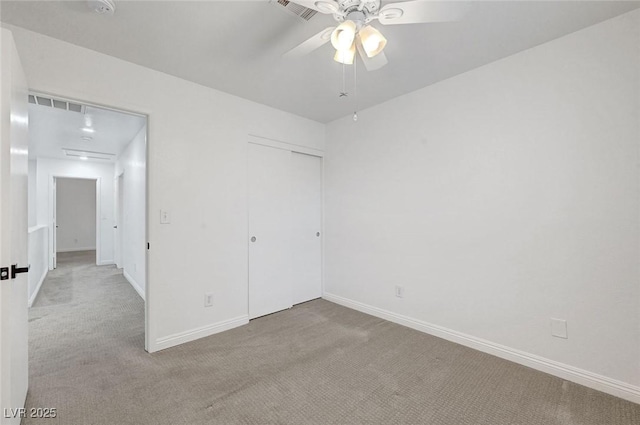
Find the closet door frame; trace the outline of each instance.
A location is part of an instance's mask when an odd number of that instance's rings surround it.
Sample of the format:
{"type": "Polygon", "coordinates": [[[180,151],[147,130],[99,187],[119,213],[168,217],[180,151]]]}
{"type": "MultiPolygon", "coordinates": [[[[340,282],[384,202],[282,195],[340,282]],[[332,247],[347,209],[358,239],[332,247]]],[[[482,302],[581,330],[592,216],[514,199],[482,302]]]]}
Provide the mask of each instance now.
{"type": "MultiPolygon", "coordinates": [[[[322,189],[321,196],[321,227],[320,232],[324,237],[324,151],[314,148],[285,142],[253,134],[249,134],[247,148],[247,191],[246,195],[247,209],[247,224],[246,228],[247,254],[247,312],[251,318],[250,303],[250,285],[249,272],[250,262],[249,251],[250,237],[251,239],[250,230],[249,193],[250,189],[249,162],[249,145],[254,144],[288,151],[294,153],[299,153],[319,157],[322,164],[321,185],[322,189]]],[[[321,294],[324,295],[324,249],[325,245],[323,236],[321,239],[321,265],[320,274],[321,294]]]]}

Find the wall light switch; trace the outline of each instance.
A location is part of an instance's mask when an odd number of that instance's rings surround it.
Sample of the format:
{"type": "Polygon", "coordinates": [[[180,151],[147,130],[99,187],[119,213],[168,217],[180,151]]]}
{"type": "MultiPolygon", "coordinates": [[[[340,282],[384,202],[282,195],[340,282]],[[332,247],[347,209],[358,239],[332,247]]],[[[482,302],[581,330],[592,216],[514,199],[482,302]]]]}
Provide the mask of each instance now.
{"type": "Polygon", "coordinates": [[[213,293],[206,293],[205,295],[205,299],[204,306],[207,307],[211,307],[213,304],[213,293]]]}
{"type": "Polygon", "coordinates": [[[557,319],[551,318],[551,330],[552,336],[565,339],[568,339],[567,324],[566,320],[557,319]]]}
{"type": "Polygon", "coordinates": [[[165,210],[161,210],[160,215],[160,224],[170,224],[170,216],[169,212],[165,210]]]}

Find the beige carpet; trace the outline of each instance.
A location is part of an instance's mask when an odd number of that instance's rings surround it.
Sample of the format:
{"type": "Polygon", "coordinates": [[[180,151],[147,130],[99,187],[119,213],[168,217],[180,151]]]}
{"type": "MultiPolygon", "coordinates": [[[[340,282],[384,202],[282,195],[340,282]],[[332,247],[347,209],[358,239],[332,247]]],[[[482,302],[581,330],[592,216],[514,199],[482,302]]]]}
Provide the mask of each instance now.
{"type": "Polygon", "coordinates": [[[423,424],[480,425],[551,424],[640,425],[640,406],[562,380],[320,299],[253,321],[249,325],[150,355],[143,350],[143,302],[113,266],[95,267],[93,253],[60,254],[58,269],[50,273],[30,314],[31,381],[27,407],[57,407],[57,419],[26,419],[23,424],[308,424],[423,424]]]}

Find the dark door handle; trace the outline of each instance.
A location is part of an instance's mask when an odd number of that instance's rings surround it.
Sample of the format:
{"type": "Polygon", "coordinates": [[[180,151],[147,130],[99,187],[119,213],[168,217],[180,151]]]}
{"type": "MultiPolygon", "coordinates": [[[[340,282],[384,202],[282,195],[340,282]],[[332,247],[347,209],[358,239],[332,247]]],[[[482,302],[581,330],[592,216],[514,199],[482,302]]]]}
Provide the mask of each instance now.
{"type": "Polygon", "coordinates": [[[11,265],[11,279],[15,279],[16,275],[20,273],[26,273],[29,271],[30,267],[30,265],[26,266],[28,267],[18,268],[16,263],[15,265],[11,265]]]}
{"type": "Polygon", "coordinates": [[[116,229],[119,227],[116,225],[114,225],[113,228],[116,229]]]}

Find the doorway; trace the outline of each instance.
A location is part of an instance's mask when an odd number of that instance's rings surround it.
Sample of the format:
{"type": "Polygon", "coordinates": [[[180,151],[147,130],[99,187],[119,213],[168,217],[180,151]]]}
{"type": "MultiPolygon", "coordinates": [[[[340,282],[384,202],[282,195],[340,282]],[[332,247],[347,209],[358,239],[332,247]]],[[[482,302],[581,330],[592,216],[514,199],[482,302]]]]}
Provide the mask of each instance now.
{"type": "Polygon", "coordinates": [[[93,258],[94,263],[98,257],[97,250],[101,243],[99,228],[100,217],[99,213],[100,209],[97,195],[100,184],[98,179],[71,178],[52,176],[53,200],[52,214],[53,218],[52,229],[53,242],[52,257],[53,268],[57,267],[58,253],[87,252],[87,258],[93,258]]]}
{"type": "MultiPolygon", "coordinates": [[[[147,262],[147,116],[75,100],[38,93],[29,93],[29,209],[30,229],[34,229],[33,238],[42,238],[48,252],[48,263],[42,275],[32,277],[40,282],[30,286],[30,298],[35,309],[47,303],[75,298],[68,306],[73,309],[79,299],[89,302],[109,300],[100,291],[100,285],[91,279],[102,279],[109,284],[118,284],[114,288],[122,291],[118,299],[126,301],[137,299],[140,307],[140,325],[145,329],[140,348],[147,348],[146,268],[147,262]],[[67,283],[72,293],[65,294],[63,285],[53,291],[48,278],[67,283]],[[87,284],[77,281],[80,270],[87,284]],[[59,270],[61,258],[66,260],[64,270],[59,270]],[[80,293],[84,288],[95,289],[93,293],[80,293]],[[44,225],[44,232],[38,231],[44,225]],[[63,273],[70,273],[68,279],[63,273]],[[49,299],[41,298],[48,294],[49,299]]],[[[33,252],[33,263],[38,261],[39,252],[33,252]]]]}

